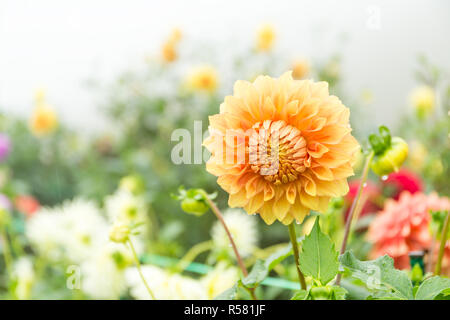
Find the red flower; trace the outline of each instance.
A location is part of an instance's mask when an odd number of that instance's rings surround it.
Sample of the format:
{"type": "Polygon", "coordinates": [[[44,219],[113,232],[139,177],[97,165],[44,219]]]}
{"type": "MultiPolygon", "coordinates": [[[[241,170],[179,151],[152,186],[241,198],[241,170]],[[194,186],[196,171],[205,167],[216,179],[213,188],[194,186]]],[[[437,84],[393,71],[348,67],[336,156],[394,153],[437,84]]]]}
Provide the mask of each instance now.
{"type": "Polygon", "coordinates": [[[30,216],[40,209],[40,204],[37,199],[36,200],[33,196],[27,195],[20,195],[15,198],[15,205],[17,210],[21,212],[27,214],[25,215],[30,216]]]}
{"type": "Polygon", "coordinates": [[[414,173],[410,171],[405,169],[401,169],[400,171],[396,172],[390,174],[387,179],[383,182],[383,186],[388,189],[390,193],[389,196],[397,200],[401,192],[406,191],[410,192],[412,194],[423,191],[423,183],[419,176],[414,173]]]}

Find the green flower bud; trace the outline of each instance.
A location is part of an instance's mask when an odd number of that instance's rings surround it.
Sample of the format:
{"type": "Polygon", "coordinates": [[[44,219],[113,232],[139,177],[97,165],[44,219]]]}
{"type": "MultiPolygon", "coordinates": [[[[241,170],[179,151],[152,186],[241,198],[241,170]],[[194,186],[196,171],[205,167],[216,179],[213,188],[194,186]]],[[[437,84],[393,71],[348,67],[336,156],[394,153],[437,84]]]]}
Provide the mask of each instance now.
{"type": "Polygon", "coordinates": [[[332,288],[329,286],[324,286],[322,287],[315,287],[311,288],[310,293],[311,298],[314,300],[327,300],[331,299],[332,292],[332,288]]]}
{"type": "Polygon", "coordinates": [[[200,216],[207,212],[209,208],[207,204],[206,204],[201,200],[197,200],[193,198],[185,198],[181,203],[181,207],[185,212],[196,215],[196,216],[200,216]]]}
{"type": "Polygon", "coordinates": [[[193,214],[197,216],[201,216],[209,210],[209,206],[206,198],[207,196],[210,200],[215,198],[217,194],[211,194],[207,195],[203,189],[190,189],[186,190],[181,186],[178,191],[179,191],[179,195],[171,195],[175,199],[181,201],[181,206],[182,210],[189,214],[193,214]]]}
{"type": "Polygon", "coordinates": [[[397,137],[393,137],[390,142],[389,146],[380,152],[376,153],[372,161],[371,166],[372,169],[377,175],[382,176],[398,171],[401,166],[405,160],[408,154],[408,144],[401,138],[397,137]]]}

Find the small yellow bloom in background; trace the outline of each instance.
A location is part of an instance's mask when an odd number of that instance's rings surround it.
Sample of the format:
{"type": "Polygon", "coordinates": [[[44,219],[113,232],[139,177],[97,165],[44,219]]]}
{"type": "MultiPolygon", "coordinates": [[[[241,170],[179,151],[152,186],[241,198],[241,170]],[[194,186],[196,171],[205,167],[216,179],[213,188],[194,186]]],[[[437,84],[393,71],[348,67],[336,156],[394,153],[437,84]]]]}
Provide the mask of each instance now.
{"type": "Polygon", "coordinates": [[[172,62],[176,60],[177,56],[175,45],[175,44],[171,42],[167,42],[163,44],[162,49],[162,56],[164,61],[167,62],[172,62]]]}
{"type": "Polygon", "coordinates": [[[58,121],[57,116],[51,106],[47,103],[45,97],[45,90],[39,89],[35,95],[35,108],[31,117],[30,122],[30,128],[33,134],[38,137],[46,135],[52,133],[56,129],[58,125],[58,121]]]}
{"type": "Polygon", "coordinates": [[[192,70],[188,77],[188,85],[191,89],[195,90],[211,92],[215,91],[218,85],[218,76],[216,70],[211,66],[206,65],[202,66],[196,68],[192,70]]]}
{"type": "Polygon", "coordinates": [[[46,93],[44,89],[42,88],[40,88],[36,90],[35,95],[35,103],[38,104],[36,105],[45,103],[46,97],[46,93]]]}
{"type": "Polygon", "coordinates": [[[257,40],[256,47],[258,51],[267,51],[271,50],[274,44],[276,37],[275,29],[273,25],[269,24],[263,24],[259,29],[257,33],[257,40]]]}
{"type": "Polygon", "coordinates": [[[209,130],[210,136],[204,141],[204,145],[212,154],[206,165],[207,171],[218,177],[217,183],[229,194],[229,207],[243,207],[248,214],[258,213],[267,224],[271,224],[277,220],[287,225],[295,220],[301,223],[311,210],[325,213],[331,198],[345,195],[349,190],[347,178],[353,175],[353,166],[360,151],[359,144],[352,135],[349,120],[350,112],[337,97],[329,94],[328,83],[293,79],[290,71],[277,78],[260,76],[252,83],[245,81],[236,81],[234,88],[234,95],[226,97],[220,108],[220,113],[209,117],[210,125],[209,130]]]}
{"type": "Polygon", "coordinates": [[[427,85],[423,85],[414,89],[411,94],[410,97],[411,102],[416,111],[417,115],[420,117],[424,117],[433,112],[435,104],[435,93],[433,88],[427,85]]]}
{"type": "Polygon", "coordinates": [[[177,58],[177,51],[176,51],[178,43],[180,42],[182,37],[182,33],[180,29],[176,28],[171,32],[171,33],[169,37],[162,47],[161,50],[163,60],[168,63],[175,61],[177,58]]]}
{"type": "Polygon", "coordinates": [[[181,29],[177,28],[174,28],[171,33],[168,41],[177,42],[181,41],[182,37],[182,33],[181,29]]]}
{"type": "Polygon", "coordinates": [[[302,79],[306,77],[306,76],[310,71],[310,66],[309,62],[305,59],[299,59],[295,61],[292,66],[292,75],[294,79],[302,79]]]}
{"type": "Polygon", "coordinates": [[[424,145],[420,142],[415,140],[410,143],[411,147],[411,152],[409,157],[409,161],[410,165],[414,170],[418,171],[422,169],[424,167],[426,159],[428,155],[428,152],[424,145]]]}

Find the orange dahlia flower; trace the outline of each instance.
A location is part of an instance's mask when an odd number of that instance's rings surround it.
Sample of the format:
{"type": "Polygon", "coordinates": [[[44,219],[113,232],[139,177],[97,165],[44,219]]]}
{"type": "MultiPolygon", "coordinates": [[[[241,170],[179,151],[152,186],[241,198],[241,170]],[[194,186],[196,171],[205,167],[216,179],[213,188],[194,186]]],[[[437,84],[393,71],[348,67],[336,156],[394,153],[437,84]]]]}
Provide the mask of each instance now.
{"type": "Polygon", "coordinates": [[[210,117],[209,137],[203,142],[205,146],[212,154],[206,166],[208,171],[218,177],[218,184],[229,193],[229,207],[242,207],[250,214],[258,213],[267,224],[271,224],[276,220],[289,225],[294,219],[301,222],[311,209],[320,212],[326,211],[330,198],[345,195],[348,191],[347,177],[353,175],[352,166],[356,160],[359,144],[351,134],[351,128],[349,124],[349,111],[337,97],[329,95],[327,83],[293,79],[289,71],[276,80],[267,76],[260,76],[252,83],[245,81],[237,81],[234,87],[234,95],[226,97],[220,108],[220,113],[210,117]]]}
{"type": "Polygon", "coordinates": [[[419,251],[429,249],[431,242],[431,237],[429,229],[430,219],[431,221],[430,211],[446,210],[450,210],[450,200],[447,198],[439,198],[435,192],[429,195],[421,193],[416,193],[412,195],[406,191],[401,193],[398,202],[391,199],[387,201],[383,211],[379,213],[369,227],[369,240],[373,242],[374,246],[371,254],[371,258],[375,258],[382,255],[387,254],[393,258],[396,268],[403,269],[408,269],[410,265],[408,253],[412,251],[419,251]]]}

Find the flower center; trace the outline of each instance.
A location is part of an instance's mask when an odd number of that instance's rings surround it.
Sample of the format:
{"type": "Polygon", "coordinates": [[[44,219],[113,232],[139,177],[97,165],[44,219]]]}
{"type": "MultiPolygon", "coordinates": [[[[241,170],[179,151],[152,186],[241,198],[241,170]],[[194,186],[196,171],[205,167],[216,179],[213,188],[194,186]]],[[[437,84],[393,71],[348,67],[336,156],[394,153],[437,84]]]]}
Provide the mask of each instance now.
{"type": "Polygon", "coordinates": [[[306,170],[304,163],[307,155],[306,142],[298,129],[281,120],[276,121],[268,120],[256,123],[252,128],[253,130],[249,140],[249,162],[253,171],[260,174],[265,179],[276,184],[288,183],[297,180],[300,173],[306,170]]]}

